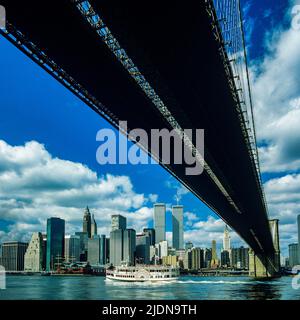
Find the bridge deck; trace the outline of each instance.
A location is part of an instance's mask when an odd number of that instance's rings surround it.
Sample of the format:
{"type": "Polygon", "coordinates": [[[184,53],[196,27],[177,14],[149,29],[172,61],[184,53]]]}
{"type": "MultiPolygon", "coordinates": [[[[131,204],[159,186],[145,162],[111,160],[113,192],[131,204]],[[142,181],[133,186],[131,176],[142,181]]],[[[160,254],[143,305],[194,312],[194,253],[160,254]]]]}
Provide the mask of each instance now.
{"type": "MultiPolygon", "coordinates": [[[[205,128],[205,138],[206,160],[243,213],[236,212],[206,173],[199,176],[185,176],[183,166],[171,165],[167,168],[188,185],[191,190],[221,216],[231,227],[235,229],[256,252],[262,252],[250,229],[255,233],[265,252],[270,253],[274,250],[268,224],[267,217],[249,155],[242,133],[239,120],[219,53],[219,46],[212,34],[210,22],[203,1],[166,1],[154,0],[150,2],[111,0],[90,1],[113,33],[165,103],[183,128],[205,128]]],[[[168,124],[161,116],[154,106],[83,18],[70,0],[53,0],[41,3],[37,0],[20,1],[12,0],[3,0],[2,4],[6,7],[8,21],[15,26],[108,108],[119,120],[127,120],[130,128],[143,128],[148,131],[152,128],[169,128],[168,124]]]]}

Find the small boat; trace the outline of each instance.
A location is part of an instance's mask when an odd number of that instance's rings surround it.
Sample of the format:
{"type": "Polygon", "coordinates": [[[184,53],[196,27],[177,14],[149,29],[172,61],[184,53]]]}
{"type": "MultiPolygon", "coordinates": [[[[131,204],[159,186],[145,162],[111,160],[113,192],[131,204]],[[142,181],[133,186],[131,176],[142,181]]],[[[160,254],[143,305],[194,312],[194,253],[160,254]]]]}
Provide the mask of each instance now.
{"type": "Polygon", "coordinates": [[[177,280],[180,274],[179,268],[171,266],[157,265],[142,265],[130,266],[122,265],[120,266],[111,267],[106,270],[106,278],[111,280],[131,282],[144,282],[148,281],[153,282],[172,281],[177,280]]]}

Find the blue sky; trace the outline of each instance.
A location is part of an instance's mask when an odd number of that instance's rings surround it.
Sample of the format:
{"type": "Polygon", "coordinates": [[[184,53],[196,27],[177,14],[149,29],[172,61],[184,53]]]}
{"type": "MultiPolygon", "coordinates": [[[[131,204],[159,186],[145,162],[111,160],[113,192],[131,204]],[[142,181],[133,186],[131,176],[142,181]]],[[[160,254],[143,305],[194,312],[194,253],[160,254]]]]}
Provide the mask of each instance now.
{"type": "MultiPolygon", "coordinates": [[[[181,187],[164,169],[157,165],[111,165],[99,166],[95,157],[98,144],[95,137],[98,130],[102,128],[110,128],[109,124],[7,41],[0,36],[0,178],[2,185],[0,189],[0,241],[14,238],[27,240],[33,231],[45,231],[46,218],[50,216],[61,216],[67,220],[68,233],[79,229],[85,205],[90,206],[97,219],[100,233],[109,233],[109,218],[111,213],[120,213],[128,216],[128,223],[139,231],[144,227],[152,225],[152,206],[155,201],[167,203],[169,208],[175,202],[174,197],[178,191],[181,196],[181,202],[185,208],[185,220],[186,240],[191,240],[202,246],[209,246],[212,239],[217,239],[220,247],[224,223],[196,198],[181,187]],[[15,169],[8,170],[8,165],[15,169]]],[[[282,249],[286,249],[288,243],[296,241],[295,223],[297,211],[300,207],[297,194],[300,190],[298,140],[300,133],[295,124],[292,140],[284,124],[288,115],[294,116],[300,106],[300,91],[297,87],[300,44],[297,57],[288,58],[291,63],[286,63],[289,55],[282,50],[286,45],[296,52],[297,39],[290,27],[292,1],[243,1],[247,46],[249,57],[261,158],[267,198],[270,202],[270,216],[281,218],[282,249]],[[290,80],[290,84],[282,87],[273,79],[275,74],[282,75],[282,81],[290,80]],[[266,86],[279,94],[272,94],[272,101],[262,94],[266,86]],[[274,133],[274,126],[282,129],[283,135],[279,136],[274,133]],[[278,61],[285,61],[279,66],[278,61]],[[286,105],[284,113],[282,104],[286,105]]],[[[232,234],[233,245],[242,243],[236,235],[232,234]]],[[[168,237],[170,237],[170,212],[168,212],[168,237]]]]}

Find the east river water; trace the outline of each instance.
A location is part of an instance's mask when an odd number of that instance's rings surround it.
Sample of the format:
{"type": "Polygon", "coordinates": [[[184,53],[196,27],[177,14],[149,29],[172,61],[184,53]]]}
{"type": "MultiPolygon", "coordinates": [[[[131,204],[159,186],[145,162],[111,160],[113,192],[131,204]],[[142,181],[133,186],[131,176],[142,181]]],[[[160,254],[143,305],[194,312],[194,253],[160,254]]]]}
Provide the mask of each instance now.
{"type": "Polygon", "coordinates": [[[115,282],[111,280],[106,280],[105,277],[81,276],[11,276],[6,277],[6,290],[0,290],[0,300],[28,299],[57,300],[71,300],[75,299],[86,300],[99,300],[110,299],[114,300],[157,299],[177,299],[216,300],[266,300],[300,300],[300,289],[296,290],[292,287],[292,277],[284,277],[268,281],[257,281],[247,277],[209,277],[183,276],[179,280],[169,283],[131,283],[115,282]]]}

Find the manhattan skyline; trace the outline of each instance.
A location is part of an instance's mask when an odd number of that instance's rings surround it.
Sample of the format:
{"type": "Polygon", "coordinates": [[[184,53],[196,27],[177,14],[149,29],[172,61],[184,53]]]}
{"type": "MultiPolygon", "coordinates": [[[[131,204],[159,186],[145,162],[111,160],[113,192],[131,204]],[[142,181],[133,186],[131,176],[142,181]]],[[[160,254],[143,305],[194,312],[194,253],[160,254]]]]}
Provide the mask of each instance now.
{"type": "MultiPolygon", "coordinates": [[[[0,83],[3,90],[3,98],[1,102],[1,111],[3,115],[0,128],[1,181],[0,242],[12,239],[27,240],[32,232],[45,227],[45,218],[52,215],[60,216],[70,222],[70,233],[80,230],[81,208],[88,205],[95,209],[95,218],[98,222],[99,233],[107,233],[110,213],[120,214],[127,216],[129,226],[138,229],[148,226],[152,216],[152,205],[158,201],[167,203],[167,238],[170,237],[171,225],[170,206],[175,203],[174,197],[179,195],[181,202],[186,208],[184,219],[186,241],[196,241],[198,246],[208,246],[212,239],[221,240],[224,223],[209,209],[180,185],[159,166],[98,166],[95,159],[96,144],[95,136],[98,129],[110,126],[88,108],[9,43],[1,37],[1,68],[0,83]],[[72,118],[67,124],[65,118],[72,118]],[[19,130],[11,130],[17,126],[19,130]],[[15,94],[11,96],[12,89],[15,94]]],[[[299,189],[299,130],[297,122],[292,119],[299,119],[299,90],[297,84],[297,78],[299,70],[299,55],[290,56],[299,46],[300,36],[290,25],[291,8],[296,2],[285,2],[270,10],[270,2],[243,1],[247,42],[249,46],[250,67],[253,80],[253,95],[255,100],[257,129],[264,182],[270,217],[280,219],[280,235],[282,252],[286,257],[288,244],[298,241],[295,221],[299,208],[297,196],[299,189]],[[280,79],[288,73],[292,83],[286,88],[280,79]],[[264,96],[266,86],[276,93],[267,101],[264,96]]],[[[241,244],[238,236],[232,232],[232,244],[241,244]]]]}

